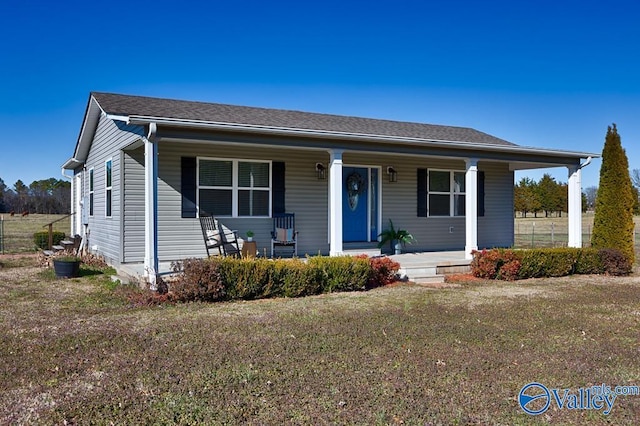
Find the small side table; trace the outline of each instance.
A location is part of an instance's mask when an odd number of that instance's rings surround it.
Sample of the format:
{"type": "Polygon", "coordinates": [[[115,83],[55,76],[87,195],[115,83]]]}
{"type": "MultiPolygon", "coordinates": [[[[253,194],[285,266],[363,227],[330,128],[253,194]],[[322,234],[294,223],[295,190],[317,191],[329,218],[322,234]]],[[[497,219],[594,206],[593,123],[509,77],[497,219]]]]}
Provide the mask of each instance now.
{"type": "Polygon", "coordinates": [[[254,241],[244,241],[241,252],[243,258],[244,257],[256,257],[257,253],[257,243],[254,241]]]}

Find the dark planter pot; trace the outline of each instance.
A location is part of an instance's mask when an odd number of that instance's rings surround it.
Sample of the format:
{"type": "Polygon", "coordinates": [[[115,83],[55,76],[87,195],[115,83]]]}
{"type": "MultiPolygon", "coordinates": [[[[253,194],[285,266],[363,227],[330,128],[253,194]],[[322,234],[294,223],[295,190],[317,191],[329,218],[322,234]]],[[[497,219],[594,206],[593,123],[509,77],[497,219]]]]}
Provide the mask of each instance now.
{"type": "Polygon", "coordinates": [[[56,277],[63,278],[70,278],[79,276],[79,272],[80,260],[72,261],[60,260],[54,259],[54,269],[56,277]]]}

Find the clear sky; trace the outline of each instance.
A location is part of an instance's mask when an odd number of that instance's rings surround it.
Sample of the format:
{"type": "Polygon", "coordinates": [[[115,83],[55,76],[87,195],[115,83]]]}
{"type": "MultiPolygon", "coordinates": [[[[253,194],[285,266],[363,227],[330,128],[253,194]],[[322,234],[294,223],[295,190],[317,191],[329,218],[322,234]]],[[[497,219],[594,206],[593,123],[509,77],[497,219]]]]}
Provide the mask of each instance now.
{"type": "MultiPolygon", "coordinates": [[[[90,90],[308,111],[471,127],[521,145],[601,153],[608,124],[616,123],[632,169],[640,166],[640,2],[631,0],[531,1],[393,0],[253,1],[96,1],[6,0],[0,1],[0,176],[10,188],[20,178],[24,183],[61,176],[60,166],[73,154],[90,90]]],[[[583,170],[583,187],[598,185],[600,159],[583,170]]],[[[567,182],[566,168],[547,169],[557,180],[567,182]]],[[[542,171],[516,175],[540,179],[542,171]]]]}

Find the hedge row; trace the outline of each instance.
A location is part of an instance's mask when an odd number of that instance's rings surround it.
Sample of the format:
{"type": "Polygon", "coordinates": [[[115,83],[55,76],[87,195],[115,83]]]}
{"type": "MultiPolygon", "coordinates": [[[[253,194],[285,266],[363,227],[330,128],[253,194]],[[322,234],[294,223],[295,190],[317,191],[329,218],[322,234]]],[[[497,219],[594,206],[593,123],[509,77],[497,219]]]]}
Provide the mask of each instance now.
{"type": "Polygon", "coordinates": [[[632,265],[620,251],[615,249],[573,248],[555,248],[551,249],[534,249],[524,250],[496,249],[477,251],[473,253],[471,268],[473,275],[481,278],[509,280],[544,277],[555,277],[576,274],[593,274],[628,275],[632,270],[632,265]]]}
{"type": "Polygon", "coordinates": [[[176,279],[167,284],[166,289],[175,301],[212,301],[277,297],[297,297],[337,291],[358,291],[394,282],[399,267],[398,263],[388,258],[344,257],[309,257],[306,262],[298,259],[285,260],[281,259],[229,258],[191,259],[173,264],[173,270],[178,273],[176,279]]]}

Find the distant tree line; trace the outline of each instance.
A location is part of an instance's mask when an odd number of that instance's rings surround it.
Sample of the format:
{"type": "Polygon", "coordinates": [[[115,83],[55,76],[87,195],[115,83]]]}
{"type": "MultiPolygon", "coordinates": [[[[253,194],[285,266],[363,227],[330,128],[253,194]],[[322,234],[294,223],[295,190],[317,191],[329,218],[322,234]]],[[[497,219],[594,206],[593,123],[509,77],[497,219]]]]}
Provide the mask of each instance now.
{"type": "Polygon", "coordinates": [[[30,213],[55,214],[66,214],[70,212],[71,190],[71,185],[69,181],[55,179],[51,178],[45,180],[33,181],[28,187],[20,179],[14,184],[13,188],[9,188],[0,177],[0,212],[5,213],[15,212],[15,214],[30,213]]]}
{"type": "MultiPolygon", "coordinates": [[[[568,212],[568,187],[567,183],[557,182],[550,174],[546,174],[537,182],[530,178],[526,177],[522,178],[515,186],[514,191],[514,211],[520,213],[524,218],[530,213],[535,217],[543,213],[546,218],[552,215],[562,216],[562,212],[568,212]]],[[[596,186],[591,186],[584,189],[582,196],[582,211],[593,210],[596,204],[598,189],[596,186]]],[[[640,169],[635,169],[630,172],[632,186],[632,190],[635,196],[634,214],[640,214],[640,169]]]]}

